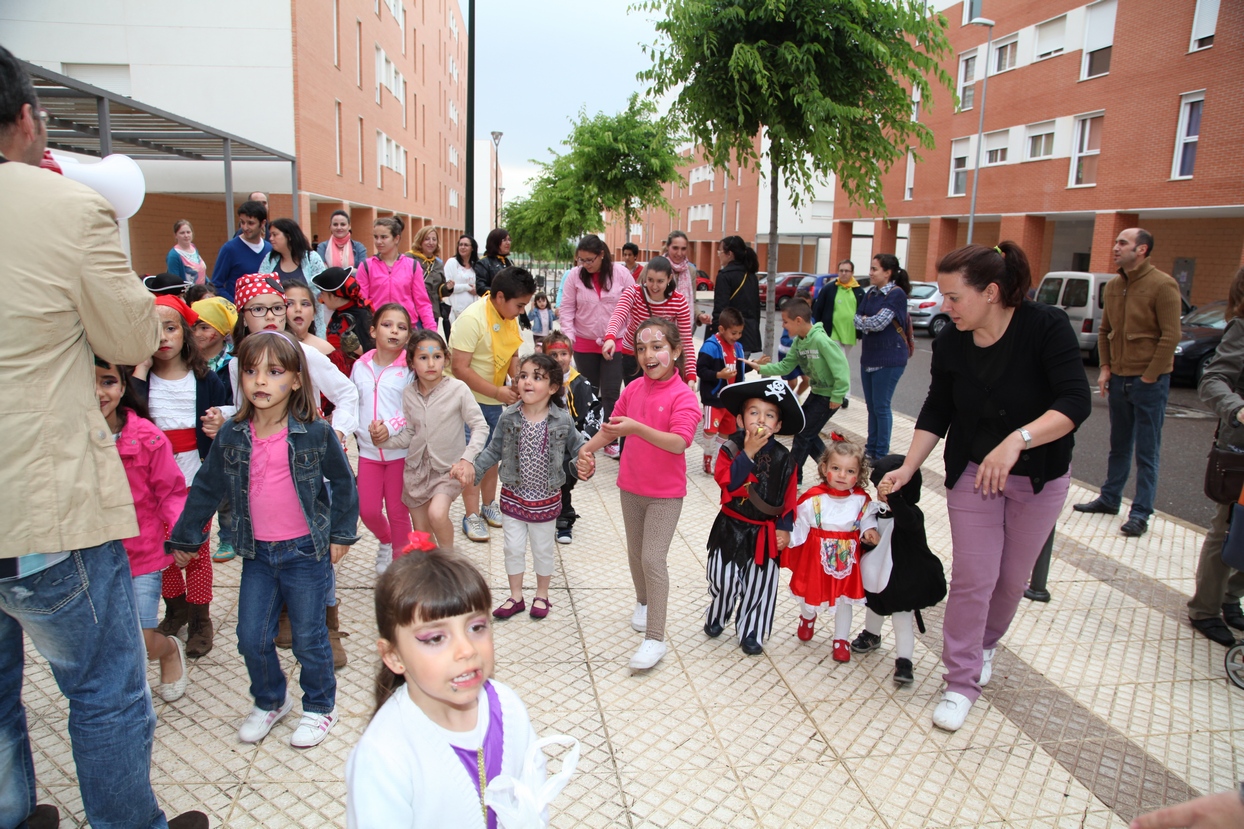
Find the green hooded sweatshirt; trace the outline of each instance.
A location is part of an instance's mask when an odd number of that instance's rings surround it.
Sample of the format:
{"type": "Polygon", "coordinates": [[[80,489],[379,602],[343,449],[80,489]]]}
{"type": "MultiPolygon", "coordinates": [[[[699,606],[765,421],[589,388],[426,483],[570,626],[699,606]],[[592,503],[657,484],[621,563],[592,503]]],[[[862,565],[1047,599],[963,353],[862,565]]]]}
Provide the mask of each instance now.
{"type": "Polygon", "coordinates": [[[842,348],[827,335],[821,322],[816,322],[805,337],[795,338],[786,356],[779,362],[762,365],[757,369],[761,376],[780,376],[788,374],[797,366],[811,379],[811,393],[827,397],[834,403],[841,404],[850,387],[850,371],[848,362],[842,348]]]}

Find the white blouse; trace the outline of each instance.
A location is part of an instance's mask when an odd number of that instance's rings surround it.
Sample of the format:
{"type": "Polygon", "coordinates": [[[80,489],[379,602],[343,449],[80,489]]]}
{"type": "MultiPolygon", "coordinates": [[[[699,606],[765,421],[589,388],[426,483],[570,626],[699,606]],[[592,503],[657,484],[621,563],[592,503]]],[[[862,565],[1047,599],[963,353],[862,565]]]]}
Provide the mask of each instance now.
{"type": "MultiPolygon", "coordinates": [[[[148,376],[148,407],[154,424],[163,431],[168,431],[195,428],[198,424],[198,413],[196,407],[196,378],[193,372],[188,372],[182,379],[173,381],[162,379],[153,373],[148,376]]],[[[188,488],[202,464],[197,448],[190,451],[174,453],[175,461],[183,473],[188,488]]]]}

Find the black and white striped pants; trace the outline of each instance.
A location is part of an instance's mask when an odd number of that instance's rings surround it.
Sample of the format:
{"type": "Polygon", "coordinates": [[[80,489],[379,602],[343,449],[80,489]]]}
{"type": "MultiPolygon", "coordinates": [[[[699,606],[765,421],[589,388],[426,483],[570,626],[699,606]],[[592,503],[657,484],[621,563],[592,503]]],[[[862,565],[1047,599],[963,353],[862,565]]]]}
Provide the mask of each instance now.
{"type": "Polygon", "coordinates": [[[737,604],[736,633],[740,640],[752,634],[762,646],[769,637],[773,624],[779,580],[779,564],[776,558],[767,558],[763,566],[757,566],[751,558],[742,567],[726,560],[719,549],[709,551],[706,572],[711,601],[706,614],[706,622],[726,627],[737,604]]]}

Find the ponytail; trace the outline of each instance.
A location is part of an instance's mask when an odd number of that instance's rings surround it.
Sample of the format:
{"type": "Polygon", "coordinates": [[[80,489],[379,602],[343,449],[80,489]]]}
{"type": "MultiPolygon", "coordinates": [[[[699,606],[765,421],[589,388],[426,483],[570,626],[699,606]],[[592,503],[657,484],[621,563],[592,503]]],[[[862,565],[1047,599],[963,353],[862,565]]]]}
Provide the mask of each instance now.
{"type": "Polygon", "coordinates": [[[1000,300],[1005,307],[1018,307],[1026,297],[1032,283],[1030,264],[1023,250],[1017,243],[1008,240],[1000,242],[995,248],[975,244],[956,249],[943,257],[937,264],[938,273],[960,273],[965,282],[974,289],[983,293],[991,283],[998,284],[1000,300]]]}
{"type": "Polygon", "coordinates": [[[908,273],[900,265],[896,256],[888,253],[874,255],[873,260],[877,262],[879,269],[891,272],[891,281],[909,296],[911,292],[911,282],[908,273]]]}
{"type": "Polygon", "coordinates": [[[734,257],[734,261],[740,264],[748,275],[758,273],[759,263],[756,251],[744,241],[742,237],[734,235],[725,237],[720,243],[722,250],[731,253],[734,257]]]}

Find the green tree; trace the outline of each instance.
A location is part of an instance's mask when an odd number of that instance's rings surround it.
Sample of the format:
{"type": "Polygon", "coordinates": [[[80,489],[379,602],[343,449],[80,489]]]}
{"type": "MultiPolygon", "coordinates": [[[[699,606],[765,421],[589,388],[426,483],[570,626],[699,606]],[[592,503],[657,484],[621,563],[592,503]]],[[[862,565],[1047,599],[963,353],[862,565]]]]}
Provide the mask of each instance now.
{"type": "Polygon", "coordinates": [[[533,182],[530,194],[525,198],[511,201],[504,207],[504,225],[511,235],[514,248],[531,254],[536,257],[560,260],[569,241],[591,232],[603,231],[605,226],[599,207],[588,191],[584,189],[569,157],[560,155],[550,163],[543,163],[533,182]]]}
{"type": "Polygon", "coordinates": [[[755,139],[762,134],[768,141],[770,201],[766,351],[775,341],[774,282],[777,269],[779,181],[783,180],[796,206],[810,197],[815,182],[834,174],[850,202],[885,208],[880,177],[914,145],[931,150],[934,138],[926,126],[912,119],[911,88],[919,88],[923,102],[932,102],[930,78],[950,88],[952,80],[939,61],[949,50],[944,16],[930,13],[924,0],[645,0],[634,8],[659,13],[657,43],[648,49],[654,64],[638,76],[649,83],[652,97],[676,94],[670,115],[684,125],[710,164],[726,170],[734,157],[746,166],[760,166],[755,139]]]}

